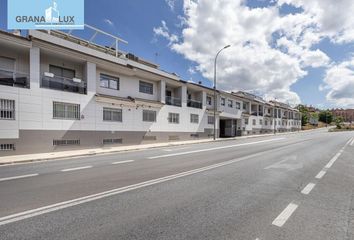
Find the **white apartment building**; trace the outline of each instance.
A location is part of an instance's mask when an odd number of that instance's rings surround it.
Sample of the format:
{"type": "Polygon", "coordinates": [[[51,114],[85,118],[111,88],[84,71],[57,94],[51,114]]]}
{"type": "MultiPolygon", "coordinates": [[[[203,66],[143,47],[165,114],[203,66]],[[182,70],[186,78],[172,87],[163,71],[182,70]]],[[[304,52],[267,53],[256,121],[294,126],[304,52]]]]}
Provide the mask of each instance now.
{"type": "MultiPolygon", "coordinates": [[[[196,84],[184,81],[176,75],[160,70],[157,65],[118,50],[118,42],[122,40],[101,31],[106,36],[112,37],[116,42],[115,48],[102,46],[92,42],[93,38],[86,40],[73,36],[70,32],[30,30],[27,37],[1,31],[0,36],[0,156],[41,152],[59,151],[73,149],[172,141],[212,137],[214,120],[213,111],[214,106],[213,89],[196,84]]],[[[246,93],[229,93],[218,90],[217,100],[216,128],[219,137],[231,137],[250,134],[290,131],[300,130],[301,125],[299,112],[285,104],[274,102],[268,103],[257,97],[246,93]]]]}

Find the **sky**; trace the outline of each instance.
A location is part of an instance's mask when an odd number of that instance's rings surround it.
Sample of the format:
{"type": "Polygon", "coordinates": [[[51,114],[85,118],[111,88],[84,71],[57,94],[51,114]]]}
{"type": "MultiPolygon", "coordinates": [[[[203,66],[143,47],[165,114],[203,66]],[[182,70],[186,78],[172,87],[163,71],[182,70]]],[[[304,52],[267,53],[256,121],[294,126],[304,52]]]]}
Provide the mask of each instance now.
{"type": "MultiPolygon", "coordinates": [[[[96,27],[120,37],[129,43],[120,46],[124,51],[133,53],[138,56],[156,63],[164,70],[175,73],[184,80],[197,82],[201,81],[206,86],[212,86],[214,57],[219,50],[230,43],[231,47],[222,51],[218,58],[217,67],[217,88],[227,91],[248,91],[259,95],[268,100],[279,100],[293,105],[301,103],[321,108],[331,108],[335,107],[354,108],[354,1],[350,0],[201,0],[128,0],[85,0],[85,23],[96,27]]],[[[0,29],[7,30],[7,0],[0,0],[0,29]]]]}

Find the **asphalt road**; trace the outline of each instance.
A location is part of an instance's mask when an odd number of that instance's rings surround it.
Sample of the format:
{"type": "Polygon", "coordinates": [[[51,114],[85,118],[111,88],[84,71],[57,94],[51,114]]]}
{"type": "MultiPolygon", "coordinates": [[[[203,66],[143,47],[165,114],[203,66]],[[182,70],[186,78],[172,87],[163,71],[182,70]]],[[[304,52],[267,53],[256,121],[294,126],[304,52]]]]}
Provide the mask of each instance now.
{"type": "Polygon", "coordinates": [[[334,239],[354,240],[354,132],[330,133],[324,130],[310,132],[189,145],[60,160],[5,166],[0,166],[0,239],[128,239],[251,239],[266,240],[283,239],[316,240],[334,239]]]}

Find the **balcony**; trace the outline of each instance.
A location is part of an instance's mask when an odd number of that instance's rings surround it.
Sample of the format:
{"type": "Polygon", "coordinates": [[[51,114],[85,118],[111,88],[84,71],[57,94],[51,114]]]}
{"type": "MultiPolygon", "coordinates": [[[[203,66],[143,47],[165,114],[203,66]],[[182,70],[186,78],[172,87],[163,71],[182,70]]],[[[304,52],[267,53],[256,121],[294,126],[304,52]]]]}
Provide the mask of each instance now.
{"type": "Polygon", "coordinates": [[[41,87],[44,88],[69,92],[82,94],[86,94],[87,90],[86,82],[82,81],[80,82],[76,82],[72,79],[54,75],[52,76],[54,77],[50,76],[43,75],[41,81],[41,87]]]}
{"type": "Polygon", "coordinates": [[[180,107],[182,106],[181,104],[181,100],[182,99],[169,96],[166,96],[165,101],[165,102],[167,105],[171,105],[180,107]]]}
{"type": "Polygon", "coordinates": [[[256,116],[257,116],[257,111],[251,111],[251,115],[256,116]]]}
{"type": "Polygon", "coordinates": [[[191,100],[193,99],[188,99],[187,102],[187,106],[189,107],[202,109],[202,103],[201,101],[191,100]]]}
{"type": "Polygon", "coordinates": [[[15,87],[29,88],[29,75],[25,73],[10,71],[11,70],[0,69],[0,85],[3,85],[15,87]]]}

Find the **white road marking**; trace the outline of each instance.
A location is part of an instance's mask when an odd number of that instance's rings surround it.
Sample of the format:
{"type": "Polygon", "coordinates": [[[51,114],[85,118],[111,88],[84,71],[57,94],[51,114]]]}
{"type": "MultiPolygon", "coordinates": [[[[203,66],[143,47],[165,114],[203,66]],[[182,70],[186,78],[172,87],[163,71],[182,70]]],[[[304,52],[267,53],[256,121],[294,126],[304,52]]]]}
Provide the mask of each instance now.
{"type": "Polygon", "coordinates": [[[354,137],[350,144],[350,146],[353,146],[354,144],[354,137]]]}
{"type": "Polygon", "coordinates": [[[285,139],[286,138],[277,138],[275,139],[265,140],[261,141],[245,143],[232,145],[217,147],[205,149],[196,150],[184,152],[168,154],[164,155],[149,157],[148,158],[148,159],[152,159],[168,157],[175,156],[191,154],[195,153],[211,151],[216,150],[230,148],[242,146],[251,145],[261,143],[263,143],[277,141],[285,139]]]}
{"type": "Polygon", "coordinates": [[[278,215],[278,217],[271,223],[274,225],[280,227],[282,227],[290,217],[296,209],[297,209],[298,205],[291,203],[278,215]]]}
{"type": "Polygon", "coordinates": [[[348,142],[347,140],[347,142],[334,157],[329,161],[325,167],[327,169],[329,169],[335,162],[343,152],[346,147],[346,146],[350,144],[353,138],[350,138],[348,142]]]}
{"type": "Polygon", "coordinates": [[[165,149],[161,149],[164,151],[168,152],[182,150],[190,148],[191,147],[182,147],[184,148],[179,148],[165,149]]]}
{"type": "Polygon", "coordinates": [[[264,168],[265,170],[272,169],[284,169],[288,171],[296,170],[302,168],[303,168],[303,164],[299,162],[295,161],[297,160],[297,156],[295,155],[291,155],[293,156],[288,156],[284,159],[280,161],[268,166],[264,168]],[[292,161],[296,163],[284,163],[287,161],[292,161]]]}
{"type": "Polygon", "coordinates": [[[134,162],[134,160],[124,160],[126,161],[122,161],[112,162],[113,165],[127,163],[134,162]]]}
{"type": "Polygon", "coordinates": [[[310,193],[315,186],[317,184],[311,183],[309,183],[309,184],[305,186],[305,187],[301,192],[301,193],[306,195],[310,193]]]}
{"type": "Polygon", "coordinates": [[[64,169],[60,171],[65,172],[80,170],[85,169],[92,168],[92,166],[85,166],[81,167],[74,168],[64,169]]]}
{"type": "Polygon", "coordinates": [[[2,181],[5,181],[19,179],[31,177],[40,175],[37,173],[35,174],[30,174],[18,176],[3,178],[0,179],[0,183],[2,181]]]}
{"type": "Polygon", "coordinates": [[[321,170],[316,176],[315,178],[320,179],[326,174],[326,171],[321,170]]]}
{"type": "Polygon", "coordinates": [[[338,152],[326,165],[325,168],[329,169],[335,162],[341,154],[341,153],[338,152]]]}
{"type": "Polygon", "coordinates": [[[10,223],[15,222],[33,217],[44,214],[63,209],[85,203],[104,198],[138,189],[157,184],[188,176],[221,167],[245,160],[259,156],[263,155],[265,153],[263,152],[258,153],[235,159],[227,161],[188,171],[172,175],[139,183],[128,186],[123,187],[114,189],[107,191],[78,198],[42,207],[2,217],[0,217],[0,226],[10,223]]]}

